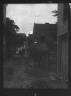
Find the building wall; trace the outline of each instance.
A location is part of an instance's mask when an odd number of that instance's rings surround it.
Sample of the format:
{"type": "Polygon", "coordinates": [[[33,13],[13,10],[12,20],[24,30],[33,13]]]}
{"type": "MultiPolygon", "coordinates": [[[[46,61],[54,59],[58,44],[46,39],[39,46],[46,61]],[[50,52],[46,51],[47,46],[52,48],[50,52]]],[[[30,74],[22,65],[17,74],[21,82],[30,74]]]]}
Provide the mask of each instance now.
{"type": "Polygon", "coordinates": [[[7,55],[6,50],[7,52],[6,47],[6,43],[5,45],[6,41],[5,43],[5,37],[3,35],[3,59],[5,60],[7,55]]]}
{"type": "Polygon", "coordinates": [[[64,15],[65,17],[64,12],[64,4],[58,4],[58,15],[59,13],[58,18],[58,25],[57,38],[57,43],[58,41],[57,46],[57,63],[58,67],[57,65],[57,71],[58,73],[62,73],[64,77],[68,77],[68,17],[65,21],[64,19],[64,15]]]}
{"type": "Polygon", "coordinates": [[[48,40],[53,41],[53,36],[50,34],[54,33],[57,34],[57,25],[56,24],[52,24],[46,23],[48,24],[34,24],[33,35],[34,33],[34,39],[39,42],[41,42],[41,36],[45,35],[43,36],[45,36],[45,40],[43,41],[48,42],[48,40]]]}
{"type": "Polygon", "coordinates": [[[65,77],[68,75],[68,55],[67,57],[68,51],[67,38],[65,38],[63,39],[61,45],[62,43],[61,48],[61,71],[65,77]]]}
{"type": "Polygon", "coordinates": [[[54,34],[56,34],[55,37],[57,38],[57,25],[55,24],[36,24],[35,23],[33,32],[35,40],[35,41],[39,42],[40,45],[41,41],[41,37],[43,33],[45,34],[45,38],[44,42],[47,44],[48,48],[48,53],[47,51],[48,55],[47,53],[48,57],[47,59],[48,61],[48,70],[47,68],[48,72],[56,72],[57,70],[57,44],[58,43],[54,44],[54,41],[58,42],[56,41],[58,40],[54,40],[54,34]]]}
{"type": "Polygon", "coordinates": [[[4,16],[3,21],[5,24],[6,22],[6,8],[7,4],[4,4],[3,7],[3,18],[4,16]]]}
{"type": "Polygon", "coordinates": [[[68,21],[67,19],[64,23],[63,27],[64,29],[63,28],[63,33],[68,33],[68,21]]]}
{"type": "Polygon", "coordinates": [[[49,60],[48,63],[49,61],[48,69],[49,67],[49,72],[55,72],[56,74],[57,70],[57,44],[54,45],[50,47],[49,45],[49,60]]]}
{"type": "Polygon", "coordinates": [[[59,36],[63,34],[63,4],[58,4],[58,24],[57,28],[58,26],[57,36],[59,36]]]}
{"type": "MultiPolygon", "coordinates": [[[[4,33],[3,35],[3,59],[5,60],[7,57],[7,53],[6,40],[5,35],[4,33]]],[[[6,8],[7,4],[4,4],[3,7],[3,22],[4,26],[2,27],[4,27],[3,30],[5,34],[5,29],[6,21],[6,8]]]]}

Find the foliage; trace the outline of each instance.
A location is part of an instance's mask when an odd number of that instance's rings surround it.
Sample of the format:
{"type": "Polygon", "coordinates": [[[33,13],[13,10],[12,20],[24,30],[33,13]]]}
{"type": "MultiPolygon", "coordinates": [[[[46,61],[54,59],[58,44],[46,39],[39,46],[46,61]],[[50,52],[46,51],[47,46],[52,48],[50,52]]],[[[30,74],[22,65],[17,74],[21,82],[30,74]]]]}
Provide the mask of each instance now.
{"type": "Polygon", "coordinates": [[[5,32],[6,40],[8,40],[8,44],[10,41],[11,45],[14,41],[15,43],[15,39],[16,35],[15,37],[17,31],[19,31],[19,27],[16,25],[15,25],[14,21],[9,18],[6,18],[6,31],[5,32]]]}
{"type": "Polygon", "coordinates": [[[6,34],[8,34],[12,33],[10,34],[15,33],[18,31],[19,31],[19,27],[16,25],[15,25],[14,21],[9,18],[6,18],[6,34]]]}
{"type": "Polygon", "coordinates": [[[58,16],[58,11],[57,10],[53,10],[55,11],[52,11],[55,15],[52,16],[58,16]]]}
{"type": "Polygon", "coordinates": [[[16,32],[19,31],[19,27],[16,25],[15,25],[14,21],[9,18],[6,18],[6,25],[4,27],[5,29],[4,34],[6,41],[6,45],[8,56],[12,55],[11,54],[11,49],[13,46],[14,50],[16,46],[16,37],[15,39],[16,35],[16,32]]]}

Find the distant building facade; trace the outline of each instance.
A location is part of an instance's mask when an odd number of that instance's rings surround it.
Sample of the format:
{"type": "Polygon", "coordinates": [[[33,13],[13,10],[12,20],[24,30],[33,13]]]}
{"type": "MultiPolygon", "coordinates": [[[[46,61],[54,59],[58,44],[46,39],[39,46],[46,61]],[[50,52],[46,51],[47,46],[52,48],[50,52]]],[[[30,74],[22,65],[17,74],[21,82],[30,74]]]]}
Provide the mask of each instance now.
{"type": "Polygon", "coordinates": [[[47,49],[46,54],[47,52],[47,58],[48,64],[47,62],[48,67],[48,69],[47,67],[48,72],[56,72],[57,68],[56,65],[57,67],[57,24],[52,24],[47,23],[43,24],[34,24],[33,34],[34,36],[34,41],[38,43],[39,49],[41,49],[41,43],[43,45],[46,45],[47,47],[47,48],[43,46],[42,46],[43,48],[42,49],[47,49]]]}
{"type": "Polygon", "coordinates": [[[68,4],[66,3],[62,4],[58,4],[58,21],[57,34],[57,52],[58,50],[57,55],[57,70],[58,74],[61,73],[62,73],[65,78],[68,77],[68,4]]]}
{"type": "Polygon", "coordinates": [[[46,42],[48,42],[48,40],[53,41],[53,37],[50,35],[55,33],[56,35],[57,31],[57,25],[56,24],[52,24],[46,23],[44,24],[34,24],[33,32],[34,38],[34,40],[38,42],[43,42],[41,41],[46,42]]]}

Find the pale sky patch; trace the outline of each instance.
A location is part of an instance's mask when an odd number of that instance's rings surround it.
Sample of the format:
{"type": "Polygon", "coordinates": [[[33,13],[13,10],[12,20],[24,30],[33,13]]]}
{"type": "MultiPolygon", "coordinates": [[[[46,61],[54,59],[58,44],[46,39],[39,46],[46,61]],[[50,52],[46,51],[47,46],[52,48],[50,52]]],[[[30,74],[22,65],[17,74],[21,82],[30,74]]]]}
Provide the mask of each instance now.
{"type": "Polygon", "coordinates": [[[57,22],[57,17],[51,16],[53,15],[52,11],[55,10],[57,10],[57,4],[8,4],[6,12],[6,17],[8,17],[14,20],[17,25],[19,26],[20,30],[19,31],[20,33],[24,33],[28,34],[28,33],[33,31],[34,22],[35,23],[53,23],[53,24],[57,22]]]}

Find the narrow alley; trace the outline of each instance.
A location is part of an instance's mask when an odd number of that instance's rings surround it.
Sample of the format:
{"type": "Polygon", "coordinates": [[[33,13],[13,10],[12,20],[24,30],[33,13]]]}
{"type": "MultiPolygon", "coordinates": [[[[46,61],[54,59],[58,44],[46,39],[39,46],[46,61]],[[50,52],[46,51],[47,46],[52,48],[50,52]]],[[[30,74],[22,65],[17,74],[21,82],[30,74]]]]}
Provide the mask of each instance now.
{"type": "Polygon", "coordinates": [[[4,63],[4,88],[27,88],[31,89],[31,88],[33,89],[38,88],[36,89],[51,88],[67,88],[68,86],[65,82],[61,82],[58,80],[56,81],[54,76],[51,76],[51,78],[47,71],[47,68],[41,68],[37,66],[39,65],[35,65],[33,60],[28,57],[29,58],[21,57],[14,57],[4,63]]]}
{"type": "Polygon", "coordinates": [[[3,4],[3,27],[4,25],[3,32],[3,88],[15,88],[34,89],[61,89],[68,88],[68,65],[68,57],[69,59],[68,52],[68,19],[69,5],[68,3],[62,4],[56,3],[58,4],[11,4],[13,5],[7,4],[3,4]]]}

